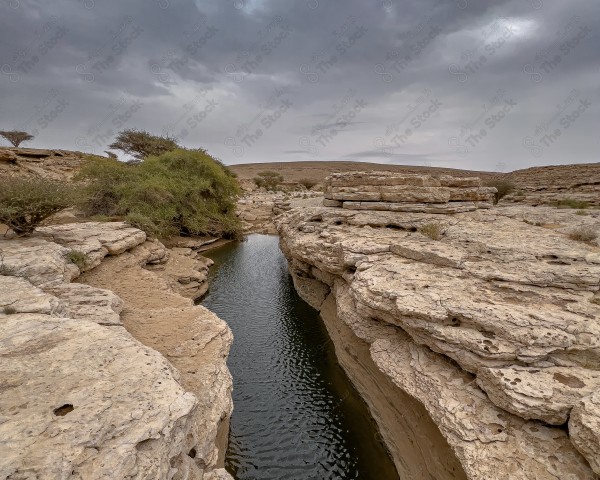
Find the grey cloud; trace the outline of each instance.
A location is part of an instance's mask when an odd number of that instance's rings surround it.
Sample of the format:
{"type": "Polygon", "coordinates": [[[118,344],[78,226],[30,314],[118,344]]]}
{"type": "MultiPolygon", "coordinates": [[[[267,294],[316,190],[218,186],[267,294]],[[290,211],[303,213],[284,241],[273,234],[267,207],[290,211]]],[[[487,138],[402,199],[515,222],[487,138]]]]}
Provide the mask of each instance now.
{"type": "Polygon", "coordinates": [[[180,0],[131,0],[126,2],[14,0],[0,3],[0,128],[23,126],[38,133],[31,146],[71,148],[102,152],[119,129],[133,126],[178,135],[183,145],[204,147],[228,163],[292,160],[348,159],[437,165],[488,170],[524,168],[532,165],[597,161],[598,141],[595,131],[599,120],[600,18],[596,0],[456,0],[383,0],[379,2],[303,0],[226,0],[219,2],[180,0]]]}

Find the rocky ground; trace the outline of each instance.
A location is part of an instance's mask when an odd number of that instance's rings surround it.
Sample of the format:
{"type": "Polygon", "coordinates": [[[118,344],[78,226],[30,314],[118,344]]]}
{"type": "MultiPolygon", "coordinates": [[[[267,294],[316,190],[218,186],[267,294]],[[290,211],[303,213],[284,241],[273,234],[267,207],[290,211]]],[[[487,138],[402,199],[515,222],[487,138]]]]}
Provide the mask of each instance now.
{"type": "MultiPolygon", "coordinates": [[[[455,454],[469,479],[596,479],[600,473],[600,342],[600,246],[597,238],[586,242],[574,239],[581,230],[600,232],[600,211],[561,210],[554,207],[506,206],[491,207],[479,198],[471,208],[472,200],[449,201],[460,182],[451,188],[430,178],[397,179],[391,185],[372,189],[355,175],[340,176],[341,206],[293,209],[277,218],[282,247],[299,293],[324,315],[333,338],[346,328],[345,348],[364,343],[369,359],[351,355],[343,364],[354,381],[371,361],[378,376],[397,387],[399,402],[406,394],[424,407],[455,454]],[[366,205],[383,201],[394,212],[368,209],[366,205]],[[455,211],[460,204],[471,211],[441,215],[443,204],[455,211]],[[354,209],[355,202],[364,202],[363,210],[354,209]],[[331,303],[334,319],[327,313],[331,303]],[[382,192],[392,196],[382,200],[382,192]]],[[[398,451],[390,426],[380,422],[382,435],[390,447],[400,473],[410,478],[456,478],[450,471],[451,461],[427,462],[412,471],[404,451],[398,451]]],[[[365,394],[376,419],[386,417],[377,398],[365,394]]],[[[334,176],[325,195],[332,197],[334,176]]],[[[341,358],[345,346],[335,345],[341,358]]],[[[406,429],[407,419],[396,418],[406,429]]]]}
{"type": "Polygon", "coordinates": [[[218,317],[174,291],[195,297],[204,289],[206,263],[190,250],[174,251],[176,268],[172,268],[167,251],[158,241],[148,242],[144,233],[121,223],[79,223],[40,228],[32,238],[0,240],[0,435],[3,445],[0,461],[0,477],[10,479],[41,478],[139,478],[208,479],[229,478],[221,466],[228,418],[231,412],[231,380],[225,362],[232,339],[229,329],[218,317]],[[90,284],[73,282],[87,279],[90,284]],[[92,281],[106,288],[91,285],[92,281]]]}
{"type": "Polygon", "coordinates": [[[39,176],[60,181],[69,180],[75,175],[87,158],[87,155],[81,152],[76,152],[64,150],[33,149],[27,148],[5,148],[0,148],[0,178],[13,177],[17,177],[21,178],[26,177],[39,176]]]}

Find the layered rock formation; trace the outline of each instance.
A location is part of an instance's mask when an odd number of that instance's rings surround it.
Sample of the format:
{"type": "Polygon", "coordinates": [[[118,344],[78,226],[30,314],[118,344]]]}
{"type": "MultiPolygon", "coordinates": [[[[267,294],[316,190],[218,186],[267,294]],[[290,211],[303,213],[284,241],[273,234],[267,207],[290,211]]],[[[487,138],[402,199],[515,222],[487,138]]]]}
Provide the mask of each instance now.
{"type": "Polygon", "coordinates": [[[244,233],[252,233],[275,234],[277,233],[274,222],[275,217],[289,210],[293,207],[315,206],[321,204],[322,200],[322,193],[309,191],[301,192],[291,192],[284,194],[281,192],[266,192],[252,192],[248,193],[238,200],[237,209],[239,218],[241,219],[244,233]]]}
{"type": "MultiPolygon", "coordinates": [[[[0,477],[10,479],[39,478],[106,478],[209,479],[227,475],[219,468],[218,436],[231,411],[231,380],[224,363],[232,337],[226,325],[210,312],[173,293],[167,282],[141,266],[150,263],[158,264],[166,261],[166,250],[157,242],[146,242],[145,233],[121,223],[86,223],[42,228],[34,238],[0,240],[0,435],[3,445],[0,457],[0,477]],[[188,330],[187,339],[196,345],[200,370],[210,371],[205,383],[199,382],[190,388],[188,372],[180,372],[158,352],[137,340],[123,326],[121,314],[129,308],[128,302],[110,290],[72,282],[83,271],[99,266],[107,254],[113,259],[132,256],[142,273],[162,281],[162,290],[151,290],[155,284],[146,283],[146,295],[170,295],[179,299],[177,315],[195,318],[189,329],[219,337],[218,347],[207,347],[188,330]]],[[[171,312],[156,312],[163,324],[168,324],[171,312]]]]}
{"type": "MultiPolygon", "coordinates": [[[[443,209],[429,210],[428,205],[449,205],[493,194],[479,189],[476,180],[450,179],[423,177],[354,174],[333,176],[328,179],[328,201],[342,202],[342,206],[294,210],[278,219],[281,244],[300,295],[321,311],[333,338],[346,339],[335,345],[341,362],[369,404],[401,473],[410,478],[463,478],[453,468],[453,460],[424,459],[421,465],[411,465],[412,451],[398,442],[398,428],[415,428],[408,419],[386,415],[385,408],[400,412],[406,395],[424,407],[451,448],[468,479],[598,479],[600,451],[599,409],[600,371],[600,250],[597,240],[588,244],[570,239],[569,232],[583,225],[600,230],[600,211],[583,216],[546,207],[506,207],[476,210],[481,201],[474,199],[468,213],[440,214],[443,209]],[[383,402],[367,388],[360,388],[366,375],[378,378],[376,385],[391,384],[399,393],[387,393],[399,403],[383,402]],[[365,210],[370,204],[379,209],[383,200],[388,211],[365,210]],[[369,352],[368,359],[355,353],[362,348],[369,352]],[[352,209],[359,201],[365,208],[352,209]],[[421,210],[412,209],[417,200],[421,210]]],[[[405,434],[419,442],[418,431],[409,431],[405,434]]],[[[426,442],[418,449],[428,450],[426,442]]]]}
{"type": "Polygon", "coordinates": [[[515,191],[504,200],[508,202],[521,202],[533,205],[550,204],[568,199],[587,202],[591,205],[600,206],[600,163],[592,163],[576,165],[563,165],[536,167],[515,171],[502,176],[515,184],[515,191]]]}
{"type": "Polygon", "coordinates": [[[496,189],[482,186],[479,178],[473,177],[462,178],[447,176],[434,177],[427,175],[396,174],[391,172],[354,172],[333,174],[325,179],[325,206],[344,208],[354,210],[371,210],[426,213],[456,213],[491,207],[496,189]]]}

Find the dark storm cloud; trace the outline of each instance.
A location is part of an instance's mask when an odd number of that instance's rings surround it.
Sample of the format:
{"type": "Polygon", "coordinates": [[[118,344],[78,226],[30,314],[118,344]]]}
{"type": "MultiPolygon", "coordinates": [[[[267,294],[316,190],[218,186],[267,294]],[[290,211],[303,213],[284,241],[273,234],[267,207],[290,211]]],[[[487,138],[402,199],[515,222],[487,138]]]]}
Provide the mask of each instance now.
{"type": "Polygon", "coordinates": [[[337,0],[226,0],[219,2],[176,0],[130,0],[126,2],[86,0],[0,0],[0,128],[21,127],[37,134],[32,146],[69,148],[102,152],[121,128],[136,127],[177,136],[185,146],[203,146],[228,163],[265,161],[346,159],[492,170],[508,170],[538,164],[588,162],[597,161],[600,63],[598,54],[600,13],[595,0],[409,0],[337,0]]]}

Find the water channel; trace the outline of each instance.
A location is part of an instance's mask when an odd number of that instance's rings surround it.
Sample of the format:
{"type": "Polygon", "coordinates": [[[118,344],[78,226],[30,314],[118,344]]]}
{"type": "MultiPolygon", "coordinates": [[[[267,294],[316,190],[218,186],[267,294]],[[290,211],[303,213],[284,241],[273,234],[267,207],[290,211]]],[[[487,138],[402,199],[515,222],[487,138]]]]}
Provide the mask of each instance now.
{"type": "Polygon", "coordinates": [[[234,384],[233,396],[234,412],[231,419],[229,444],[226,456],[226,468],[237,480],[316,480],[326,479],[397,480],[398,476],[386,449],[378,440],[377,429],[365,405],[338,364],[325,327],[317,312],[297,296],[287,269],[286,262],[278,247],[278,237],[252,234],[245,242],[227,244],[208,253],[214,261],[210,290],[202,303],[227,322],[235,335],[228,362],[234,384]]]}

